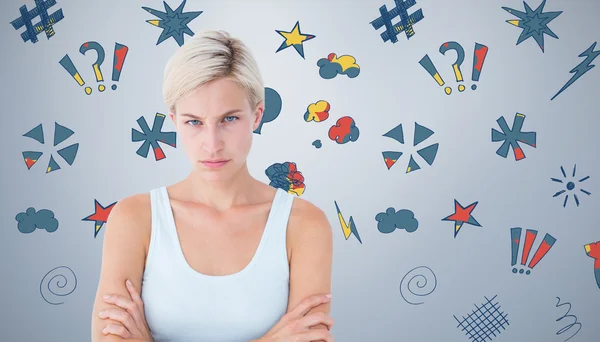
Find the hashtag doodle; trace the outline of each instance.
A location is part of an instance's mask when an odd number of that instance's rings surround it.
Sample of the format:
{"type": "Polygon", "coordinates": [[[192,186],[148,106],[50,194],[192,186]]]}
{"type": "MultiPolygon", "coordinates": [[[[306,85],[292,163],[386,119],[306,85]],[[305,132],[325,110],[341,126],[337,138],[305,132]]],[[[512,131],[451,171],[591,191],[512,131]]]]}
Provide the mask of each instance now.
{"type": "Polygon", "coordinates": [[[380,35],[384,42],[390,41],[395,44],[398,41],[397,36],[403,32],[409,40],[415,33],[412,26],[424,18],[422,8],[409,15],[408,13],[408,9],[416,4],[416,0],[394,0],[396,6],[389,12],[385,4],[379,8],[380,16],[369,23],[377,30],[384,26],[385,26],[385,31],[380,34],[380,35]],[[395,24],[392,24],[392,20],[396,17],[399,17],[399,22],[395,24]]]}
{"type": "Polygon", "coordinates": [[[569,330],[575,326],[578,325],[578,327],[577,331],[573,333],[573,335],[565,340],[566,341],[567,341],[573,337],[581,330],[582,326],[582,324],[578,321],[576,316],[569,313],[571,309],[571,303],[567,302],[560,304],[560,299],[561,298],[557,297],[557,302],[556,306],[557,308],[561,306],[568,305],[568,308],[566,313],[562,316],[555,320],[557,321],[557,322],[562,320],[563,319],[568,317],[572,318],[574,322],[560,329],[555,335],[559,335],[569,330]]]}
{"type": "Polygon", "coordinates": [[[455,315],[454,318],[458,323],[458,327],[460,327],[473,342],[481,342],[490,341],[501,333],[500,329],[505,330],[505,326],[509,325],[507,318],[507,314],[499,310],[500,306],[497,302],[491,303],[496,297],[496,295],[490,299],[485,296],[486,302],[480,306],[475,305],[475,309],[465,318],[464,315],[460,321],[455,315]]]}
{"type": "Polygon", "coordinates": [[[64,18],[62,9],[58,9],[58,10],[49,15],[48,9],[56,4],[56,0],[35,0],[35,6],[32,10],[28,11],[26,5],[21,6],[19,9],[21,16],[10,23],[16,31],[25,26],[25,31],[20,35],[24,42],[30,41],[35,44],[38,40],[37,35],[44,31],[49,40],[55,33],[52,26],[64,18]],[[33,24],[33,19],[39,16],[40,19],[38,23],[33,24]]]}

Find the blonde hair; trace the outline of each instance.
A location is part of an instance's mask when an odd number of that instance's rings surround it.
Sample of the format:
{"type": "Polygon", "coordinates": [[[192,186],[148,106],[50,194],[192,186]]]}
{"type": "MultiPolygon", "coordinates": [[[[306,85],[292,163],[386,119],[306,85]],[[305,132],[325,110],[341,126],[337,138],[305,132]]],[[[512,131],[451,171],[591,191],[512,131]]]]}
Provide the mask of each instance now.
{"type": "Polygon", "coordinates": [[[242,41],[221,30],[204,30],[197,33],[179,48],[168,61],[164,70],[163,91],[163,99],[169,110],[174,112],[176,102],[198,87],[213,80],[223,77],[231,77],[246,91],[250,104],[255,107],[259,102],[264,101],[265,91],[263,80],[256,61],[252,53],[242,41]]]}

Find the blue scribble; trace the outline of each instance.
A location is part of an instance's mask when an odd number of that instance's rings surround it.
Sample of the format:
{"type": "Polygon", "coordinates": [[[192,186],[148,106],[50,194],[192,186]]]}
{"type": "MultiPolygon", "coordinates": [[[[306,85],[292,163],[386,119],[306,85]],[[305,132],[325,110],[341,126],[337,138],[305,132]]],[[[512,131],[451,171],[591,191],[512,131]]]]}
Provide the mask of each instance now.
{"type": "Polygon", "coordinates": [[[565,340],[566,341],[567,341],[573,337],[581,330],[582,326],[582,324],[578,321],[576,316],[569,313],[571,309],[571,303],[567,302],[560,304],[560,299],[561,298],[557,297],[557,302],[556,306],[557,308],[561,306],[568,305],[568,308],[566,313],[562,316],[555,320],[557,321],[557,322],[562,320],[563,319],[568,317],[572,318],[574,322],[564,327],[557,332],[556,335],[559,335],[571,329],[573,326],[578,325],[578,329],[572,336],[565,340]]]}

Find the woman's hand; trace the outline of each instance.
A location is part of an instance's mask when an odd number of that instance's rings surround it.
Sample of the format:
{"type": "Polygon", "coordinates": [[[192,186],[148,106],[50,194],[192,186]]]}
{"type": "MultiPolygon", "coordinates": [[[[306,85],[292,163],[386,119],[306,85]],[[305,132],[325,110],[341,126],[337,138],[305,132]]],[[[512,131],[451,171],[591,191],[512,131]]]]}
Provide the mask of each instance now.
{"type": "Polygon", "coordinates": [[[316,295],[304,299],[299,305],[289,312],[285,314],[275,326],[264,336],[255,342],[301,342],[320,341],[333,342],[333,336],[330,331],[333,324],[333,319],[325,313],[318,312],[306,315],[312,308],[330,301],[331,297],[327,295],[316,295]],[[310,327],[323,323],[328,326],[328,330],[320,329],[310,330],[310,327]]]}
{"type": "Polygon", "coordinates": [[[119,295],[105,295],[103,298],[106,303],[114,304],[120,308],[110,308],[100,312],[99,316],[104,319],[108,318],[117,321],[122,324],[109,324],[101,331],[106,335],[110,334],[117,335],[125,339],[133,339],[154,342],[146,321],[144,311],[144,305],[140,295],[129,279],[126,282],[126,287],[128,290],[131,298],[127,298],[119,295]]]}

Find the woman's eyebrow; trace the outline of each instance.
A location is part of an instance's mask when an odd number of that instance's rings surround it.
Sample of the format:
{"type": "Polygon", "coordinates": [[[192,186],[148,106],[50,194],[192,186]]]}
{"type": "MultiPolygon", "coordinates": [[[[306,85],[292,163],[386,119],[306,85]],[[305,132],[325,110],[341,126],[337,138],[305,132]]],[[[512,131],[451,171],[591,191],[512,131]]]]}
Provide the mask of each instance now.
{"type": "MultiPolygon", "coordinates": [[[[231,109],[224,113],[225,114],[220,115],[221,118],[224,117],[228,116],[235,113],[243,111],[240,109],[231,109]]],[[[188,113],[182,113],[181,116],[185,116],[190,117],[196,119],[205,119],[205,118],[194,114],[188,113]]]]}

